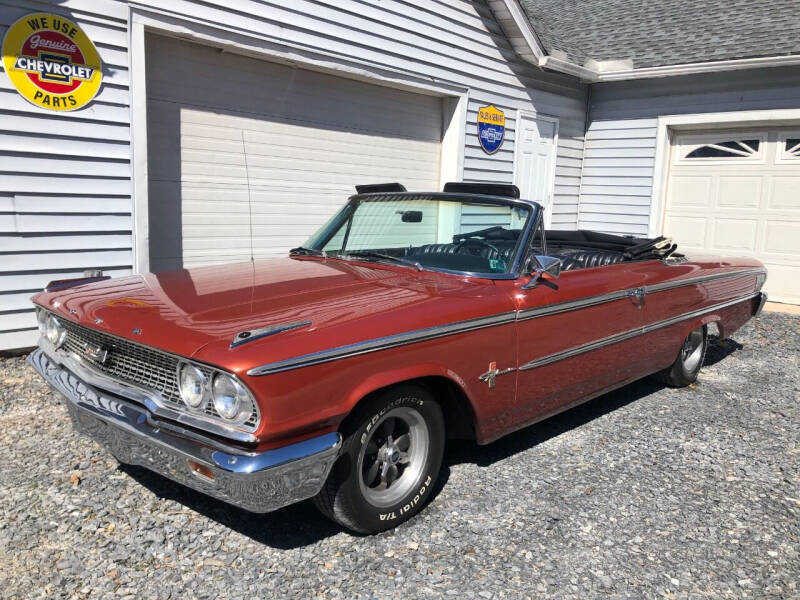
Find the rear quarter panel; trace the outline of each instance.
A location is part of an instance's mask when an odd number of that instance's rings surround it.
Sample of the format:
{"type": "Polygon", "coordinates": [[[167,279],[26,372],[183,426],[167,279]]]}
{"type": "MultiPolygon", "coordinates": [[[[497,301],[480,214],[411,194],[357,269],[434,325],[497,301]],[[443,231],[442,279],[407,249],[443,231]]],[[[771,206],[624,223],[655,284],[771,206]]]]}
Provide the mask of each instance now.
{"type": "Polygon", "coordinates": [[[755,306],[755,296],[758,290],[757,274],[766,272],[763,264],[753,259],[724,259],[708,257],[699,257],[681,264],[671,264],[651,260],[645,283],[647,291],[645,298],[644,313],[644,327],[658,327],[641,337],[652,357],[654,370],[664,368],[675,360],[681,343],[691,330],[703,324],[716,324],[721,337],[728,337],[752,317],[755,306]],[[701,313],[665,326],[657,326],[663,322],[694,313],[701,313]]]}

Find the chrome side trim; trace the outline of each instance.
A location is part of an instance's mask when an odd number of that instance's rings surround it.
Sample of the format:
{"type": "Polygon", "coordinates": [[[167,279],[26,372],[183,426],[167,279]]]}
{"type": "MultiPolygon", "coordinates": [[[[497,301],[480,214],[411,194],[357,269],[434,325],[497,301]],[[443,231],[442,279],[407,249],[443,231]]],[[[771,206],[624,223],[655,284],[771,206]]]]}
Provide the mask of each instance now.
{"type": "Polygon", "coordinates": [[[531,369],[569,358],[614,344],[642,335],[646,334],[661,328],[670,326],[692,318],[750,300],[760,294],[755,293],[709,307],[689,312],[645,326],[629,330],[574,347],[530,361],[519,367],[520,371],[531,369]]]}
{"type": "Polygon", "coordinates": [[[745,270],[727,272],[676,280],[655,284],[645,286],[646,293],[658,292],[694,284],[705,283],[711,281],[741,276],[754,275],[766,273],[766,269],[749,269],[745,270]]]}
{"type": "Polygon", "coordinates": [[[365,341],[321,351],[255,367],[246,372],[251,376],[259,376],[281,372],[386,349],[445,336],[516,321],[522,321],[549,315],[575,310],[630,297],[639,297],[644,294],[721,279],[764,273],[765,269],[749,269],[702,276],[657,284],[615,291],[585,298],[475,319],[448,324],[365,341]]]}
{"type": "Polygon", "coordinates": [[[580,299],[531,308],[519,311],[517,319],[521,321],[540,317],[580,309],[629,297],[638,297],[642,294],[655,293],[676,288],[723,279],[765,273],[765,269],[749,269],[745,270],[713,274],[677,280],[616,291],[580,299]]]}
{"type": "Polygon", "coordinates": [[[597,305],[625,298],[629,296],[629,290],[621,290],[569,301],[561,302],[543,306],[535,307],[518,311],[518,321],[522,321],[540,317],[579,309],[597,305]]]}
{"type": "Polygon", "coordinates": [[[493,326],[514,322],[516,318],[516,310],[507,313],[467,320],[364,341],[304,355],[252,368],[246,373],[251,376],[260,376],[323,363],[409,344],[493,326]]]}
{"type": "Polygon", "coordinates": [[[232,349],[244,344],[269,336],[283,332],[311,325],[311,321],[306,320],[296,322],[279,324],[253,329],[238,332],[235,336],[228,349],[232,349]]]}

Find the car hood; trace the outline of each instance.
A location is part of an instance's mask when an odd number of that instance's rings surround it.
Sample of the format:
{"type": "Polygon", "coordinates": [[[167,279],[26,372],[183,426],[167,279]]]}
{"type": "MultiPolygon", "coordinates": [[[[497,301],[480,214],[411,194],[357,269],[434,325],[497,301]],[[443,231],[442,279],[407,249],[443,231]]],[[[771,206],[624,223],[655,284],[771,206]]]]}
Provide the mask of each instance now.
{"type": "Polygon", "coordinates": [[[112,279],[57,292],[39,294],[34,300],[69,319],[118,336],[184,356],[189,356],[239,372],[260,364],[378,337],[513,309],[509,301],[498,303],[492,280],[472,279],[399,267],[312,258],[285,258],[188,269],[112,279]],[[236,334],[240,331],[308,322],[309,324],[230,348],[236,334]]]}

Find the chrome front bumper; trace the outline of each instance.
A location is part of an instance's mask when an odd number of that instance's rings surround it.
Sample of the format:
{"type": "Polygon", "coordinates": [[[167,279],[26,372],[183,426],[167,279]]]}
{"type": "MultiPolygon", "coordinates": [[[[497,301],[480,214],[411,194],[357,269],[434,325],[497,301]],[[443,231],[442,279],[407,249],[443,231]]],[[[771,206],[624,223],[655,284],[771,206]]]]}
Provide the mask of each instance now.
{"type": "Polygon", "coordinates": [[[51,358],[40,348],[28,356],[28,361],[50,386],[65,397],[67,407],[75,428],[108,448],[120,462],[142,466],[190,488],[253,512],[265,513],[316,495],[323,485],[338,454],[341,438],[338,433],[330,433],[294,444],[258,453],[248,453],[173,425],[156,421],[146,408],[87,384],[68,369],[51,358]]]}

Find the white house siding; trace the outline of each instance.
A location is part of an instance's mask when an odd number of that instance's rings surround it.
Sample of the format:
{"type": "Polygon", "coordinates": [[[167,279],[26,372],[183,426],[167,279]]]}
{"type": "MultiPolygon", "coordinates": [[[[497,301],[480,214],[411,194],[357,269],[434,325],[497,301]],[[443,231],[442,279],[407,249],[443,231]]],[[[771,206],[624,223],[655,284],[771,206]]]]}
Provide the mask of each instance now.
{"type": "MultiPolygon", "coordinates": [[[[295,0],[291,1],[209,0],[205,2],[140,0],[135,5],[167,18],[185,19],[187,29],[213,31],[215,35],[290,50],[298,57],[309,56],[377,76],[405,74],[409,81],[469,89],[463,179],[511,183],[513,175],[515,113],[520,108],[560,119],[552,227],[574,228],[577,220],[585,110],[585,88],[569,76],[544,73],[517,58],[483,0],[295,0]],[[507,113],[507,137],[500,151],[489,157],[480,149],[475,132],[478,107],[492,103],[507,113]]],[[[84,110],[57,114],[34,108],[18,95],[4,75],[0,77],[0,349],[28,346],[35,342],[34,319],[27,298],[50,280],[80,274],[86,267],[101,267],[114,276],[132,272],[132,194],[130,156],[130,102],[127,46],[129,9],[127,3],[108,0],[0,0],[0,38],[14,21],[28,13],[48,10],[64,14],[79,23],[96,45],[104,63],[104,83],[95,101],[84,110]]]]}
{"type": "Polygon", "coordinates": [[[0,349],[30,346],[35,340],[33,316],[29,297],[51,280],[81,275],[85,268],[101,267],[111,275],[130,274],[132,262],[131,190],[127,37],[127,6],[107,0],[69,0],[58,5],[20,0],[0,0],[0,40],[11,24],[24,15],[37,11],[61,12],[78,23],[95,43],[104,65],[104,83],[95,100],[86,109],[70,113],[49,112],[34,107],[17,93],[4,73],[0,73],[0,349]]]}
{"type": "Polygon", "coordinates": [[[578,227],[615,233],[646,235],[648,231],[655,165],[657,122],[659,116],[789,108],[800,107],[800,69],[788,67],[690,76],[594,84],[591,89],[585,147],[578,227]]]}

